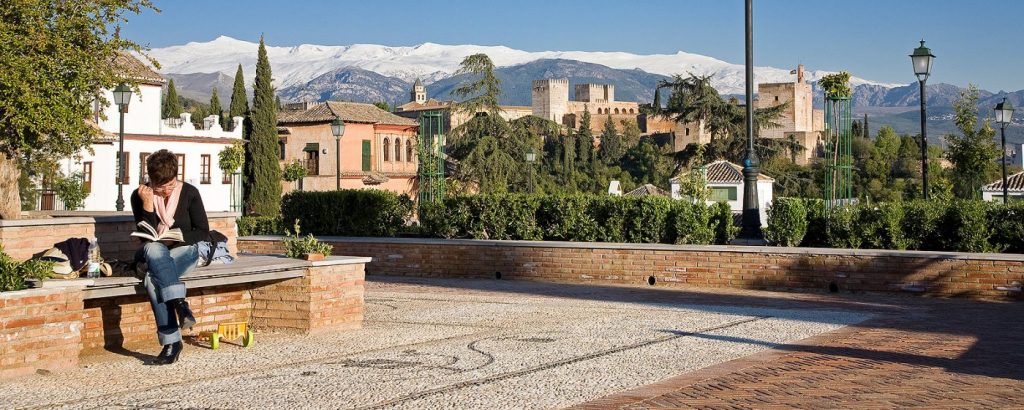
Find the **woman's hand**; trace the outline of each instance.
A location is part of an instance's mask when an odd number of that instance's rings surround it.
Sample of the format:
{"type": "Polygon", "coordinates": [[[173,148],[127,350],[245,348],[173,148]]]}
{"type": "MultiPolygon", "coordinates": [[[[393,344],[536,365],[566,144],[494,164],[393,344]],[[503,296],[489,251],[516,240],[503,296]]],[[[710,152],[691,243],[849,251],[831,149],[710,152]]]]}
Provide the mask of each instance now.
{"type": "Polygon", "coordinates": [[[155,208],[153,198],[154,200],[154,194],[152,188],[145,184],[141,184],[138,189],[138,194],[143,203],[143,207],[146,212],[154,212],[155,208]]]}

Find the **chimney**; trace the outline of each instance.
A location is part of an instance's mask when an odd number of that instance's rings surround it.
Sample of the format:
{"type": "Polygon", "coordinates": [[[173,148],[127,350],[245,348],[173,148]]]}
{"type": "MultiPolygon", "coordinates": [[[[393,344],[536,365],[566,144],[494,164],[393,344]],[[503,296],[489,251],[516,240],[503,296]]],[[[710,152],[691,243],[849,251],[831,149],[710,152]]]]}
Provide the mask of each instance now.
{"type": "Polygon", "coordinates": [[[799,64],[797,70],[797,83],[801,83],[801,85],[804,81],[804,68],[803,64],[799,64]]]}

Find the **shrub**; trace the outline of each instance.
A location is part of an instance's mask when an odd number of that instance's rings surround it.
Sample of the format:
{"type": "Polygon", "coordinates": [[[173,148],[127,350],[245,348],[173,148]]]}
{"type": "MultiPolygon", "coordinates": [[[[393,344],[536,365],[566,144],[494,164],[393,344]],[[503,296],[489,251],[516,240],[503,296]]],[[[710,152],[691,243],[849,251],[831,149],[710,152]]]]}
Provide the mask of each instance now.
{"type": "Polygon", "coordinates": [[[377,236],[390,237],[395,236],[411,212],[410,201],[401,199],[399,195],[386,191],[370,189],[348,190],[301,192],[292,192],[284,196],[282,201],[281,218],[286,221],[299,220],[303,231],[318,235],[364,236],[377,236]]]}
{"type": "Polygon", "coordinates": [[[300,258],[305,254],[311,254],[318,253],[326,256],[330,256],[333,249],[332,245],[318,241],[311,233],[305,237],[301,237],[301,227],[299,221],[296,220],[293,227],[295,231],[294,236],[286,231],[286,237],[282,240],[286,251],[286,256],[290,258],[300,258]]]}
{"type": "Polygon", "coordinates": [[[998,250],[990,244],[989,240],[991,233],[986,216],[987,211],[993,204],[979,201],[953,200],[947,207],[939,225],[939,236],[941,240],[943,250],[966,252],[986,252],[998,250]]]}
{"type": "Polygon", "coordinates": [[[284,233],[283,225],[280,216],[242,216],[237,221],[238,233],[240,236],[261,235],[279,235],[284,233]]]}
{"type": "Polygon", "coordinates": [[[671,199],[660,197],[649,197],[637,197],[625,198],[626,212],[624,235],[627,242],[636,243],[662,243],[666,236],[666,225],[670,211],[671,199]]]}
{"type": "Polygon", "coordinates": [[[824,201],[820,199],[805,199],[803,200],[807,215],[808,223],[806,233],[800,245],[806,247],[828,247],[827,232],[827,225],[825,215],[824,201]]]}
{"type": "Polygon", "coordinates": [[[987,218],[991,223],[991,234],[990,241],[994,247],[1005,252],[1018,253],[1024,253],[1024,202],[1016,201],[1004,206],[994,206],[989,208],[987,218]]]}
{"type": "Polygon", "coordinates": [[[723,202],[719,202],[711,206],[709,210],[712,214],[711,217],[715,232],[715,243],[722,245],[727,244],[733,240],[740,231],[740,227],[736,226],[734,220],[732,211],[728,203],[723,202]]]}
{"type": "Polygon", "coordinates": [[[53,186],[57,196],[63,203],[66,210],[76,210],[83,207],[88,194],[85,188],[83,174],[80,172],[76,172],[68,176],[58,176],[53,186]]]}
{"type": "Polygon", "coordinates": [[[857,206],[844,206],[832,209],[827,216],[826,227],[827,242],[831,247],[840,248],[850,248],[855,249],[861,247],[861,235],[857,228],[860,210],[857,206]]]}
{"type": "Polygon", "coordinates": [[[942,246],[939,241],[938,232],[938,225],[945,212],[946,203],[918,200],[904,204],[904,217],[902,223],[903,234],[907,241],[907,249],[920,250],[940,250],[942,246]]]}
{"type": "Polygon", "coordinates": [[[765,229],[765,238],[770,245],[792,247],[799,246],[807,232],[808,224],[807,210],[803,200],[796,198],[779,198],[774,200],[768,211],[768,225],[765,229]]]}
{"type": "Polygon", "coordinates": [[[910,241],[905,237],[903,228],[904,212],[903,203],[881,203],[874,207],[862,207],[859,216],[859,221],[856,227],[862,246],[878,249],[893,249],[904,250],[908,248],[910,241]]]}
{"type": "Polygon", "coordinates": [[[597,222],[591,213],[594,196],[590,195],[572,194],[574,195],[550,195],[541,198],[537,213],[537,223],[544,229],[544,239],[549,240],[578,241],[596,241],[598,229],[597,222]]]}
{"type": "Polygon", "coordinates": [[[674,234],[674,242],[678,244],[712,244],[716,239],[716,226],[712,225],[712,210],[702,204],[695,204],[685,201],[676,201],[673,205],[673,218],[672,223],[674,234]]]}
{"type": "Polygon", "coordinates": [[[43,280],[48,279],[52,276],[53,262],[39,260],[33,259],[21,262],[14,259],[4,252],[1,244],[0,246],[0,292],[21,290],[28,287],[26,279],[32,279],[43,280]]]}

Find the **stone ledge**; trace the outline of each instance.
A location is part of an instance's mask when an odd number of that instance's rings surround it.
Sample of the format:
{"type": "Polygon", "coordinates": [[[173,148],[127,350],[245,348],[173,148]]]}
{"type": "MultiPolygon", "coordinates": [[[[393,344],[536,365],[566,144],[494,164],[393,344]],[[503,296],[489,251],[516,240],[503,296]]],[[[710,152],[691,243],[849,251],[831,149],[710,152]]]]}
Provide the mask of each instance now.
{"type": "MultiPolygon", "coordinates": [[[[412,238],[356,237],[323,236],[317,238],[323,242],[370,243],[426,245],[450,245],[496,247],[555,248],[581,248],[598,249],[705,252],[719,252],[798,255],[848,256],[896,257],[934,259],[963,259],[993,261],[1013,261],[1024,262],[1024,254],[970,253],[958,252],[860,249],[810,248],[762,246],[706,245],[685,245],[593,242],[499,240],[412,238]]],[[[238,241],[280,241],[284,237],[275,235],[239,236],[238,241]]]]}

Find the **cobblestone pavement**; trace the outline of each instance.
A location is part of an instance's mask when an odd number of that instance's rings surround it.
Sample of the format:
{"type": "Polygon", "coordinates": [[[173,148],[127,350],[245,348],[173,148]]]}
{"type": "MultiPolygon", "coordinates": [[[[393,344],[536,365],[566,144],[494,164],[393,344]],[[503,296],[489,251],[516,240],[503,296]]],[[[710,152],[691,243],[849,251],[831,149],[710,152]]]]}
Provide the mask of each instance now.
{"type": "Polygon", "coordinates": [[[189,346],[181,362],[171,367],[144,367],[139,357],[103,355],[78,371],[34,377],[0,386],[0,407],[117,408],[558,408],[576,405],[582,408],[761,408],[1022,407],[1021,303],[1004,304],[868,295],[845,295],[573,285],[485,280],[406,279],[372,277],[367,286],[367,317],[363,330],[301,337],[259,334],[253,349],[229,348],[215,351],[189,346]]]}

